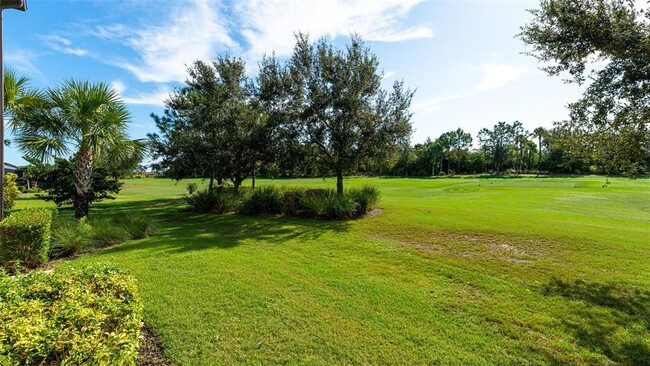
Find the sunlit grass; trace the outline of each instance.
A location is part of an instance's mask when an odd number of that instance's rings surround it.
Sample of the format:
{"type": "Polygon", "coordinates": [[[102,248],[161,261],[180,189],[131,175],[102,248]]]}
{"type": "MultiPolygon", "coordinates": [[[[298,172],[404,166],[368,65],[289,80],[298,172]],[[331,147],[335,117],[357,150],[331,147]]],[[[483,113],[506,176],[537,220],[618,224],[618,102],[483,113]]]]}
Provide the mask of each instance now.
{"type": "MultiPolygon", "coordinates": [[[[248,364],[586,364],[648,364],[650,360],[650,180],[611,179],[608,187],[602,177],[564,178],[527,178],[503,179],[434,179],[350,178],[346,186],[376,185],[382,192],[382,216],[346,222],[232,215],[201,215],[182,211],[186,183],[155,179],[129,180],[117,200],[98,203],[91,210],[91,215],[119,215],[136,210],[159,220],[160,234],[80,258],[80,262],[111,261],[128,270],[138,278],[147,321],[159,335],[170,358],[183,365],[248,364]]],[[[257,183],[314,187],[334,187],[335,180],[303,179],[299,180],[262,180],[257,183]]],[[[39,202],[25,199],[18,201],[19,208],[39,202]]]]}

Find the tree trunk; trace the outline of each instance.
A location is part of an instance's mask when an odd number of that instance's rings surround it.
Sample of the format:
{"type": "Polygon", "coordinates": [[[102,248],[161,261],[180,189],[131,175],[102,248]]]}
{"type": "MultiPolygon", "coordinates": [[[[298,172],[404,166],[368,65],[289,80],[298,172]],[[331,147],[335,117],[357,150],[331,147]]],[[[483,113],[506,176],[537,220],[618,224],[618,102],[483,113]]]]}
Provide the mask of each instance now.
{"type": "Polygon", "coordinates": [[[432,166],[431,176],[435,176],[435,165],[437,164],[433,163],[432,166]]]}
{"type": "Polygon", "coordinates": [[[213,192],[214,184],[215,177],[213,173],[210,178],[209,185],[209,192],[211,193],[213,192]]]}
{"type": "Polygon", "coordinates": [[[541,172],[542,151],[541,138],[542,140],[541,134],[538,138],[539,146],[538,145],[539,150],[538,157],[538,165],[537,174],[539,175],[541,172]]]}
{"type": "Polygon", "coordinates": [[[74,200],[75,218],[80,219],[89,215],[89,204],[92,181],[93,163],[92,153],[89,148],[84,148],[82,147],[76,156],[75,167],[75,184],[76,192],[74,200]]]}
{"type": "Polygon", "coordinates": [[[460,172],[460,156],[457,161],[457,171],[454,173],[459,174],[460,172]]]}
{"type": "Polygon", "coordinates": [[[223,178],[219,177],[216,177],[217,182],[217,186],[221,186],[223,183],[223,178]]]}
{"type": "Polygon", "coordinates": [[[252,173],[252,178],[251,189],[255,189],[256,177],[256,169],[254,166],[252,173]]]}
{"type": "Polygon", "coordinates": [[[343,174],[341,169],[337,169],[337,194],[339,195],[343,195],[344,191],[343,186],[343,174]]]}

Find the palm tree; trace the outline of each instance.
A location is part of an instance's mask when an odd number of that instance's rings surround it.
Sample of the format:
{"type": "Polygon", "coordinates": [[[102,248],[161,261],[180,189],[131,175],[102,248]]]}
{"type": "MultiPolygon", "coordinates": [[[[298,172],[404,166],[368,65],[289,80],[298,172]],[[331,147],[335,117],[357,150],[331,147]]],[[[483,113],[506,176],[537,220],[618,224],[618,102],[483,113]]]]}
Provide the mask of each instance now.
{"type": "Polygon", "coordinates": [[[542,152],[542,138],[545,137],[548,132],[549,131],[545,128],[543,127],[539,127],[533,130],[533,136],[538,138],[538,150],[539,148],[538,157],[538,174],[539,174],[541,170],[542,152]]]}
{"type": "Polygon", "coordinates": [[[143,151],[143,144],[138,140],[129,140],[126,131],[131,116],[116,91],[103,83],[93,83],[71,79],[58,87],[47,89],[43,94],[43,101],[41,106],[32,110],[28,113],[21,113],[17,116],[15,124],[17,140],[20,148],[31,158],[37,158],[44,161],[52,157],[71,153],[75,160],[75,171],[74,176],[76,192],[74,201],[75,217],[80,218],[88,216],[92,189],[93,158],[108,157],[115,159],[132,157],[134,151],[143,151]]]}
{"type": "Polygon", "coordinates": [[[31,88],[29,78],[25,76],[18,76],[13,69],[7,69],[4,73],[4,115],[9,125],[12,125],[14,115],[18,114],[38,105],[42,101],[42,97],[39,91],[31,88]]]}

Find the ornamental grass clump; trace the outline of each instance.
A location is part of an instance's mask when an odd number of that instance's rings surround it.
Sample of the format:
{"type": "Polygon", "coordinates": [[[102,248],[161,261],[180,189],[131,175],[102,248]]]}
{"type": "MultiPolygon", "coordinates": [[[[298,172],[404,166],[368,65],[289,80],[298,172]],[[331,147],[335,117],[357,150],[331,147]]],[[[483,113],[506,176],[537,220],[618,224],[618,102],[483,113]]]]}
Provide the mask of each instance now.
{"type": "Polygon", "coordinates": [[[240,207],[240,212],[249,215],[275,215],[281,213],[284,205],[283,198],[283,192],[275,186],[268,185],[253,189],[244,197],[240,207]]]}
{"type": "Polygon", "coordinates": [[[56,258],[65,257],[75,255],[93,246],[92,232],[93,228],[88,222],[88,219],[85,217],[79,220],[64,218],[59,218],[53,222],[52,234],[50,252],[50,258],[56,258]]]}

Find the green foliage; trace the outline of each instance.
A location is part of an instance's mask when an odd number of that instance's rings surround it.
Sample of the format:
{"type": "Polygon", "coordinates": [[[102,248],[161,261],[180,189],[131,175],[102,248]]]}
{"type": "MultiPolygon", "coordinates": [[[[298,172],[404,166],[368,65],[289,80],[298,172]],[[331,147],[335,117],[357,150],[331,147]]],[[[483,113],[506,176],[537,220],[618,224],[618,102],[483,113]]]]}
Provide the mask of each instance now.
{"type": "Polygon", "coordinates": [[[379,201],[381,195],[379,190],[375,187],[371,186],[364,186],[360,188],[352,188],[347,190],[346,194],[357,204],[357,208],[356,215],[359,216],[363,215],[367,213],[373,209],[379,201]]]}
{"type": "Polygon", "coordinates": [[[218,213],[232,212],[236,210],[240,203],[241,199],[241,194],[232,187],[217,187],[212,191],[206,190],[198,191],[191,195],[185,196],[185,200],[190,207],[192,211],[203,213],[207,213],[211,212],[218,213]]]}
{"type": "Polygon", "coordinates": [[[281,213],[288,216],[299,216],[305,211],[304,200],[306,190],[304,188],[286,187],[282,187],[282,204],[281,213]]]}
{"type": "Polygon", "coordinates": [[[277,75],[284,75],[286,88],[277,88],[274,83],[262,84],[260,89],[268,95],[285,93],[283,97],[271,99],[269,109],[287,109],[286,121],[287,125],[298,124],[302,141],[307,141],[312,152],[320,157],[325,166],[337,173],[337,194],[343,194],[343,173],[354,168],[364,159],[385,155],[389,151],[395,151],[401,143],[408,140],[412,132],[410,106],[414,92],[406,88],[403,82],[395,82],[391,91],[387,92],[380,87],[382,77],[377,56],[369,49],[358,35],[353,35],[349,44],[343,49],[337,49],[324,37],[312,43],[305,34],[298,34],[292,57],[284,69],[272,58],[264,62],[268,66],[261,69],[267,79],[278,79],[277,75]],[[265,90],[268,86],[273,92],[265,90]],[[300,99],[300,103],[292,102],[300,99]]]}
{"type": "Polygon", "coordinates": [[[354,200],[352,196],[347,194],[339,195],[334,190],[330,190],[325,194],[304,194],[303,203],[306,209],[306,213],[315,217],[325,219],[339,219],[337,220],[347,219],[355,217],[358,210],[358,204],[354,200]]]}
{"type": "MultiPolygon", "coordinates": [[[[38,198],[48,201],[54,201],[59,207],[65,204],[69,204],[73,202],[77,193],[75,183],[75,163],[74,159],[69,160],[63,159],[56,159],[53,165],[44,165],[38,175],[40,189],[46,192],[46,194],[37,194],[38,198]]],[[[121,184],[117,179],[109,177],[109,173],[103,167],[94,167],[92,174],[92,182],[91,189],[89,193],[89,202],[98,202],[105,199],[113,199],[116,198],[110,194],[118,194],[121,188],[121,184]]]]}
{"type": "MultiPolygon", "coordinates": [[[[26,111],[14,115],[14,132],[18,146],[30,158],[44,161],[57,156],[72,155],[75,160],[73,179],[77,190],[74,195],[75,218],[80,218],[88,215],[93,189],[93,176],[94,162],[103,162],[110,166],[129,165],[141,155],[144,149],[142,141],[128,139],[127,129],[130,119],[130,115],[117,90],[104,83],[94,83],[70,79],[54,88],[49,88],[44,92],[38,105],[26,111]]],[[[112,172],[104,172],[105,177],[112,172]]],[[[95,193],[102,191],[96,187],[95,193]]]]}
{"type": "Polygon", "coordinates": [[[194,183],[188,183],[186,187],[188,194],[192,195],[193,194],[198,190],[198,184],[194,183]]]}
{"type": "Polygon", "coordinates": [[[284,204],[283,197],[283,193],[276,186],[266,185],[265,186],[259,187],[252,190],[246,195],[244,197],[240,207],[240,212],[249,215],[273,215],[282,213],[284,204]]]}
{"type": "Polygon", "coordinates": [[[346,190],[342,196],[329,189],[311,189],[292,187],[279,187],[272,185],[265,185],[244,193],[235,192],[233,188],[220,187],[211,192],[206,190],[184,197],[192,211],[203,213],[213,213],[236,212],[248,215],[270,215],[283,214],[287,216],[298,216],[313,217],[323,219],[347,219],[361,216],[371,210],[379,200],[380,194],[377,188],[367,186],[346,190]]]}
{"type": "Polygon", "coordinates": [[[3,194],[3,209],[8,210],[14,207],[14,202],[20,193],[20,190],[18,189],[17,182],[18,176],[13,173],[6,174],[4,179],[3,194]]]}
{"type": "Polygon", "coordinates": [[[34,267],[47,261],[50,245],[51,226],[53,215],[53,210],[49,209],[24,209],[9,216],[0,223],[0,261],[5,262],[15,260],[19,260],[29,267],[34,267]]]}
{"type": "Polygon", "coordinates": [[[214,180],[220,181],[230,179],[237,190],[245,178],[253,174],[259,162],[269,160],[267,150],[272,143],[270,131],[266,116],[258,109],[253,97],[253,86],[245,71],[245,62],[239,58],[219,56],[212,64],[197,60],[188,70],[189,75],[185,86],[173,92],[165,103],[167,107],[163,116],[152,115],[159,132],[148,135],[156,161],[154,168],[163,171],[169,176],[177,180],[190,177],[203,177],[210,178],[209,190],[214,188],[214,180]]]}
{"type": "Polygon", "coordinates": [[[521,39],[533,49],[529,53],[548,66],[543,69],[551,76],[570,76],[564,80],[581,84],[588,83],[581,99],[569,105],[571,120],[558,123],[557,126],[568,130],[567,145],[582,145],[584,156],[598,157],[608,171],[619,171],[632,175],[646,172],[648,152],[650,148],[650,131],[646,125],[650,115],[650,92],[646,86],[650,79],[650,39],[648,35],[650,31],[650,12],[635,7],[635,1],[613,0],[542,0],[538,9],[531,10],[532,21],[522,27],[521,39]],[[593,67],[593,62],[602,62],[598,67],[593,67]]]}
{"type": "Polygon", "coordinates": [[[112,221],[116,225],[123,228],[129,235],[131,239],[140,239],[151,236],[156,234],[158,230],[157,224],[149,217],[140,213],[128,213],[123,216],[115,216],[112,221]]]}
{"type": "Polygon", "coordinates": [[[57,218],[53,224],[50,257],[56,258],[74,255],[93,248],[100,248],[119,244],[125,241],[133,239],[140,239],[157,234],[158,227],[154,220],[142,214],[136,213],[126,213],[128,214],[109,217],[94,217],[89,221],[86,217],[79,220],[68,218],[57,218]]]}
{"type": "Polygon", "coordinates": [[[100,218],[92,218],[90,222],[92,227],[91,238],[95,247],[107,247],[122,243],[131,239],[131,235],[124,226],[115,224],[114,219],[100,218]]]}
{"type": "Polygon", "coordinates": [[[0,329],[0,365],[61,365],[134,366],[137,360],[142,322],[142,304],[136,288],[135,280],[113,266],[96,264],[88,267],[62,269],[50,275],[38,270],[14,279],[0,274],[0,316],[2,322],[0,329]]]}
{"type": "Polygon", "coordinates": [[[64,257],[74,255],[93,246],[92,233],[93,228],[88,222],[88,218],[83,218],[79,220],[72,220],[68,218],[63,218],[59,217],[53,222],[52,239],[50,250],[50,257],[55,258],[64,257]]]}

